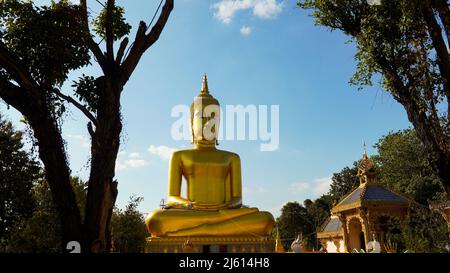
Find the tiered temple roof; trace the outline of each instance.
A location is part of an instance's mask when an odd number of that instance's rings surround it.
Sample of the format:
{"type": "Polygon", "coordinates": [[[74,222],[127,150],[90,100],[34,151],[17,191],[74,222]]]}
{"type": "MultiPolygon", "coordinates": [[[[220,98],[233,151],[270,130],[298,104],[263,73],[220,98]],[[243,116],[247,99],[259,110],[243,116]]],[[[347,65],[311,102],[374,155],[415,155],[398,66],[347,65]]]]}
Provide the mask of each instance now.
{"type": "Polygon", "coordinates": [[[350,193],[339,202],[332,210],[333,213],[351,209],[358,207],[364,207],[370,204],[378,204],[382,205],[388,203],[393,205],[408,206],[411,202],[409,199],[391,191],[383,186],[377,184],[373,184],[363,183],[356,189],[350,193]]]}
{"type": "Polygon", "coordinates": [[[344,227],[339,216],[340,215],[352,214],[361,209],[368,210],[379,210],[385,208],[389,211],[400,209],[401,210],[405,209],[411,205],[412,201],[405,197],[390,190],[385,187],[378,184],[378,172],[373,161],[367,157],[365,146],[363,156],[358,165],[358,172],[357,174],[360,180],[360,185],[356,189],[349,193],[336,205],[331,209],[331,215],[320,228],[316,236],[321,239],[343,237],[344,227]]]}

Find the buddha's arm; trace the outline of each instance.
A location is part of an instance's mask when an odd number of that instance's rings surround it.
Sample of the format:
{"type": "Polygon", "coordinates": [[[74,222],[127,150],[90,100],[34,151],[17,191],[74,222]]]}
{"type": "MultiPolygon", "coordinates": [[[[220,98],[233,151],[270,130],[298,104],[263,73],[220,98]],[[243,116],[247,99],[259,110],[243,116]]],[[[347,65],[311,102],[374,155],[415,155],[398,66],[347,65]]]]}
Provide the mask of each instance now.
{"type": "Polygon", "coordinates": [[[169,172],[168,197],[168,206],[174,208],[188,208],[191,206],[190,201],[186,199],[181,197],[182,175],[182,170],[180,154],[176,152],[172,155],[170,162],[169,172]]]}
{"type": "Polygon", "coordinates": [[[230,171],[231,193],[231,199],[228,205],[229,208],[240,208],[242,205],[242,187],[241,164],[240,159],[238,155],[234,155],[232,159],[230,171]]]}

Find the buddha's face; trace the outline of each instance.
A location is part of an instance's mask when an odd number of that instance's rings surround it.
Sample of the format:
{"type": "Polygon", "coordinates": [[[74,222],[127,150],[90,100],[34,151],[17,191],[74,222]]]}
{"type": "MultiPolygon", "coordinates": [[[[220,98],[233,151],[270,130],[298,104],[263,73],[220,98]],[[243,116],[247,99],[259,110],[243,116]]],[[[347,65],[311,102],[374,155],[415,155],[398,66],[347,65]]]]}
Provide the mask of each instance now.
{"type": "Polygon", "coordinates": [[[198,107],[194,106],[194,109],[192,119],[192,127],[195,141],[210,142],[215,143],[217,139],[218,135],[218,131],[220,119],[220,109],[218,105],[211,104],[205,107],[198,107]]]}

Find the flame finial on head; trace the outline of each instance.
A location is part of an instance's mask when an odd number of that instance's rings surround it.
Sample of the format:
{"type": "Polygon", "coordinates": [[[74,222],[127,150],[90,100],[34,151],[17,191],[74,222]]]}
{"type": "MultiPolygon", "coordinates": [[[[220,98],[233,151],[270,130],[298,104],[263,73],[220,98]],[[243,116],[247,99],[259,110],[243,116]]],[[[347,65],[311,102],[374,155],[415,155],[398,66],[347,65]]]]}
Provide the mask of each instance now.
{"type": "Polygon", "coordinates": [[[364,140],[363,147],[363,159],[365,160],[369,159],[368,158],[366,150],[366,145],[364,140]]]}
{"type": "Polygon", "coordinates": [[[209,89],[208,85],[207,74],[205,73],[203,77],[202,85],[201,94],[209,94],[209,89]]]}

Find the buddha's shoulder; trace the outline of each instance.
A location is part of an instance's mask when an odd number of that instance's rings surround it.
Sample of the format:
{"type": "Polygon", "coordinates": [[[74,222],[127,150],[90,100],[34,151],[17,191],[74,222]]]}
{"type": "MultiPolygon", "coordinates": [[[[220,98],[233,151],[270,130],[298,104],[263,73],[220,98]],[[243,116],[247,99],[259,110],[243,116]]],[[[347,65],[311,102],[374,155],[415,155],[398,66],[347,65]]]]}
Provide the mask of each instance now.
{"type": "Polygon", "coordinates": [[[179,151],[174,151],[171,156],[172,159],[181,157],[182,156],[185,154],[190,153],[191,150],[177,150],[179,151]]]}
{"type": "Polygon", "coordinates": [[[219,152],[223,154],[232,158],[240,159],[238,158],[240,158],[238,154],[233,152],[222,150],[216,150],[219,152]]]}
{"type": "MultiPolygon", "coordinates": [[[[184,156],[190,156],[194,155],[199,152],[198,150],[194,149],[188,149],[184,150],[181,150],[173,152],[172,157],[173,158],[180,158],[184,156]]],[[[218,149],[213,151],[215,152],[213,153],[218,154],[235,159],[239,159],[240,158],[238,154],[229,151],[221,150],[218,149]]]]}

